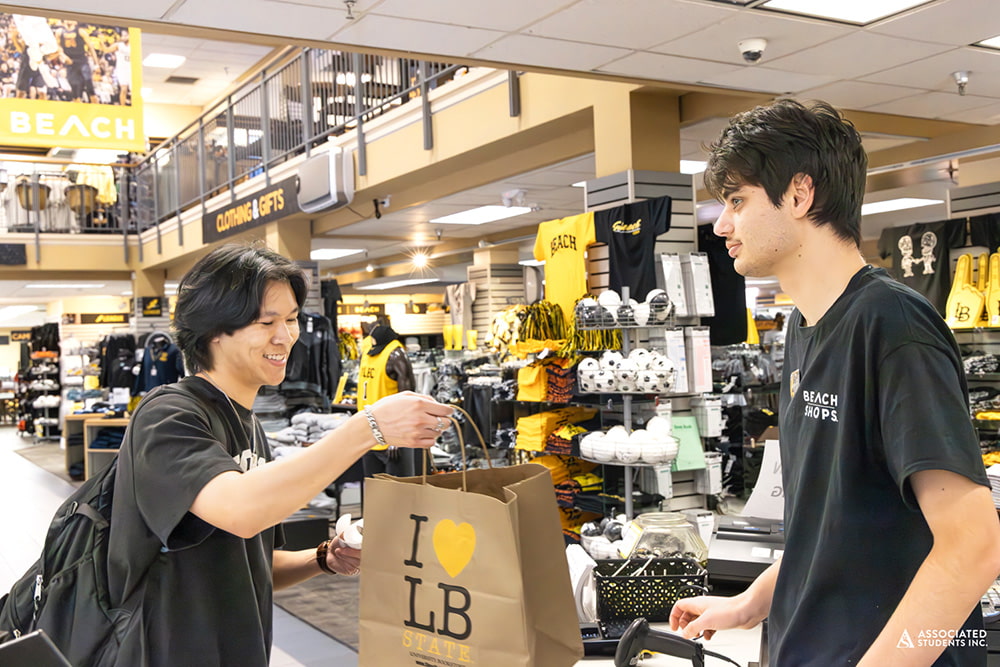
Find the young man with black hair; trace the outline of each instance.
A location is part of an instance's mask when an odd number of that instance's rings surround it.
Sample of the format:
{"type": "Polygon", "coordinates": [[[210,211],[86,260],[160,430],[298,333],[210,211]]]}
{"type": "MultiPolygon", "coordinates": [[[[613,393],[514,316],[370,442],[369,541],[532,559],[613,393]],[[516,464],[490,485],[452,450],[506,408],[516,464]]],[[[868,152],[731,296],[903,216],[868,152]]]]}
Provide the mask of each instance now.
{"type": "Polygon", "coordinates": [[[967,388],[957,344],[938,313],[922,296],[865,263],[859,251],[860,215],[868,162],[857,130],[825,102],[807,106],[785,99],[736,116],[711,149],[705,185],[725,205],[714,231],[724,238],[738,273],[752,277],[775,276],[797,305],[787,324],[779,429],[785,499],[785,555],[738,596],[688,598],[674,605],[670,624],[689,638],[732,627],[751,627],[768,617],[771,665],[805,665],[985,665],[986,652],[979,599],[1000,571],[1000,526],[968,411],[967,388]]]}
{"type": "Polygon", "coordinates": [[[359,413],[297,456],[271,464],[262,429],[250,410],[260,386],[281,384],[290,350],[298,336],[298,314],[306,295],[306,277],[292,262],[273,252],[258,247],[226,245],[204,256],[181,281],[173,324],[192,376],[150,392],[135,411],[120,453],[111,526],[109,577],[115,604],[141,589],[141,603],[125,629],[117,665],[231,665],[267,667],[272,639],[272,591],[325,572],[344,575],[358,574],[362,555],[336,538],[313,549],[282,552],[280,522],[309,502],[378,441],[405,447],[430,447],[453,410],[414,392],[395,394],[359,413]]]}

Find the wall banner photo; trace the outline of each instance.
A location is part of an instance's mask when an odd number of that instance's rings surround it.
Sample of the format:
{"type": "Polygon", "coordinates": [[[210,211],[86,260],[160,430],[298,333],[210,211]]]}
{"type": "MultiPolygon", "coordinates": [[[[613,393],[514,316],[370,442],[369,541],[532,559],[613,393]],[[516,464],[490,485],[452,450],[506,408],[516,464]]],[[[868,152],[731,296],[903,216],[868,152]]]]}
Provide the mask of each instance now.
{"type": "Polygon", "coordinates": [[[55,19],[28,15],[0,13],[0,145],[145,150],[141,95],[141,50],[139,29],[82,23],[69,19],[55,19]]]}

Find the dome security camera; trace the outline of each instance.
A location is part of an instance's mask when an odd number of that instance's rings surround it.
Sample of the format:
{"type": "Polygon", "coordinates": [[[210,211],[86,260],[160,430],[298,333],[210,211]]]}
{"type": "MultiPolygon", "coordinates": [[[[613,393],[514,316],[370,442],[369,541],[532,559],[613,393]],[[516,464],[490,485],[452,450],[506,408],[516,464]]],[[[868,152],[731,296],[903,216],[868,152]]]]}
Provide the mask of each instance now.
{"type": "Polygon", "coordinates": [[[768,43],[766,39],[762,38],[749,38],[738,42],[738,47],[745,61],[750,64],[755,64],[760,61],[766,48],[768,43]]]}

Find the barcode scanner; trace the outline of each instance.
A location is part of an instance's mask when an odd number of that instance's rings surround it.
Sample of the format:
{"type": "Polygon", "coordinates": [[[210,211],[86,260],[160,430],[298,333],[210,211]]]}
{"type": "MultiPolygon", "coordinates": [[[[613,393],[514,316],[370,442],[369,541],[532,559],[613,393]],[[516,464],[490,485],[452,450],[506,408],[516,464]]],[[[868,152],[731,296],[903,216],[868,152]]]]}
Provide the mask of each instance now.
{"type": "Polygon", "coordinates": [[[631,623],[620,639],[615,655],[615,667],[632,667],[638,665],[642,651],[650,651],[690,660],[694,667],[704,667],[706,656],[714,657],[739,666],[736,662],[725,656],[704,649],[701,644],[674,634],[651,629],[646,618],[638,618],[631,623]]]}

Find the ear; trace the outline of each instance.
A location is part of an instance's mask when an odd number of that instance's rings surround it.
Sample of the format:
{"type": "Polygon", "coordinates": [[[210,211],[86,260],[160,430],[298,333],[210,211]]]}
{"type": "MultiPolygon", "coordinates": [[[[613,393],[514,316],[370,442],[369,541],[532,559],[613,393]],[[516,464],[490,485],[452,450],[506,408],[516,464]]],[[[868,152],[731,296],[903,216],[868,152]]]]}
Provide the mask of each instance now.
{"type": "Polygon", "coordinates": [[[814,186],[811,176],[802,173],[798,173],[793,177],[788,189],[786,196],[792,205],[792,210],[796,217],[802,218],[807,217],[812,207],[815,193],[814,186]]]}

